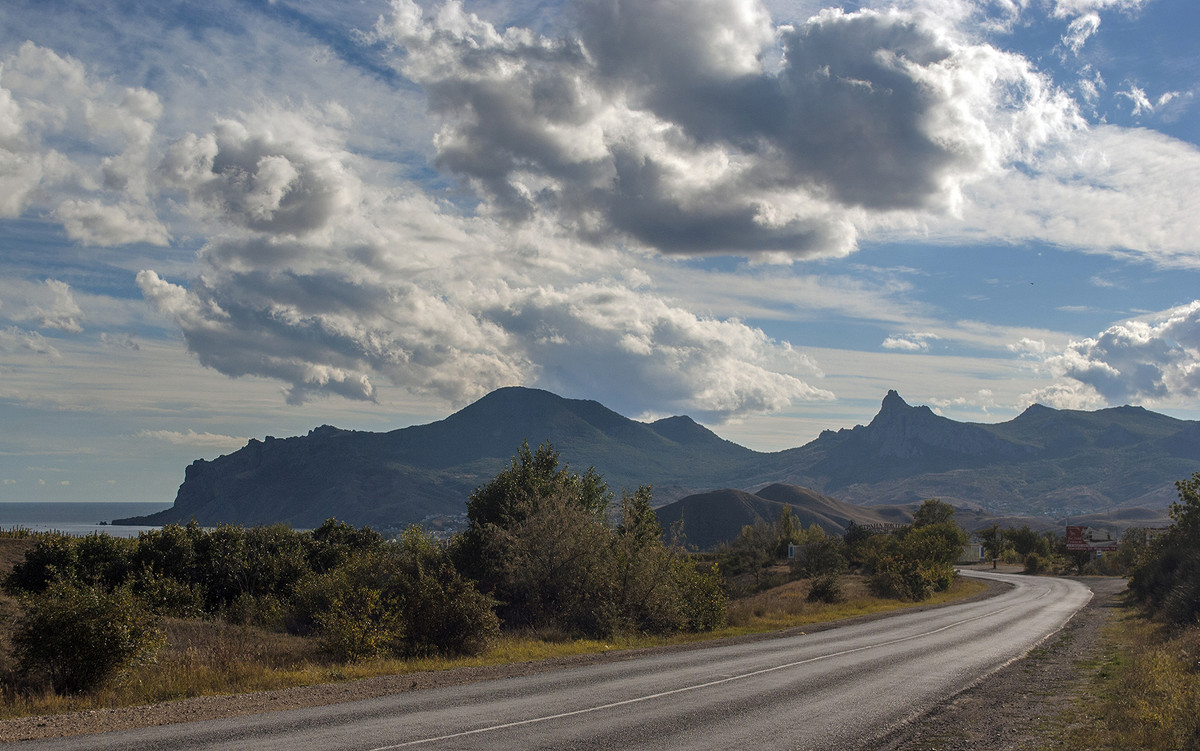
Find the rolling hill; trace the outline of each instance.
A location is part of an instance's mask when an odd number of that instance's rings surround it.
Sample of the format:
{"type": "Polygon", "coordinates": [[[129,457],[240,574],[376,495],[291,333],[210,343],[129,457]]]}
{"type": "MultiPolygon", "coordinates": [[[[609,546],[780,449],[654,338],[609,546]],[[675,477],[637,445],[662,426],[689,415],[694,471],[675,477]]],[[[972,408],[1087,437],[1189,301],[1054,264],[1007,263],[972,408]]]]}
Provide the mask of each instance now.
{"type": "Polygon", "coordinates": [[[761,521],[770,523],[779,518],[785,506],[790,506],[797,522],[806,528],[815,523],[829,534],[843,535],[851,522],[864,525],[911,522],[912,514],[898,507],[869,508],[841,502],[797,486],[774,484],[754,493],[733,489],[725,489],[689,496],[655,509],[664,530],[677,531],[681,536],[680,542],[701,550],[713,548],[736,537],[742,528],[761,521]]]}
{"type": "MultiPolygon", "coordinates": [[[[804,488],[785,484],[773,484],[754,493],[733,489],[725,489],[693,495],[656,508],[659,521],[668,537],[685,546],[699,550],[710,550],[735,539],[743,527],[779,519],[785,506],[791,507],[794,519],[806,528],[814,523],[831,535],[844,535],[851,523],[866,526],[911,523],[914,511],[921,504],[876,506],[860,506],[836,500],[804,488]]],[[[970,533],[995,524],[1009,529],[1028,526],[1036,532],[1053,530],[1060,534],[1064,526],[1071,524],[1100,527],[1116,531],[1131,527],[1163,527],[1170,523],[1165,510],[1134,508],[1074,517],[1060,518],[1020,515],[998,515],[971,508],[956,508],[955,523],[970,533]]]]}

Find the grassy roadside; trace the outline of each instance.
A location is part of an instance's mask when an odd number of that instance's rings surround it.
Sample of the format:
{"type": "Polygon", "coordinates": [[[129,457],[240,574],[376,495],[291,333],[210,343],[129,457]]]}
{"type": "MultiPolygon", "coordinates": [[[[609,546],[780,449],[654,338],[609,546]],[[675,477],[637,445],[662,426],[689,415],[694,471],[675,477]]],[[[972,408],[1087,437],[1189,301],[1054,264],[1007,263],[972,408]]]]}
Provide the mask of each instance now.
{"type": "Polygon", "coordinates": [[[1126,751],[1132,749],[1195,751],[1200,748],[1200,626],[1173,628],[1147,617],[1139,607],[1128,602],[1104,628],[1099,658],[1078,665],[1085,678],[1070,709],[1055,719],[1042,750],[1046,751],[1126,751]]]}
{"type": "Polygon", "coordinates": [[[872,597],[860,576],[846,576],[843,585],[843,600],[833,604],[807,602],[810,581],[797,581],[729,603],[728,626],[716,632],[659,637],[631,635],[605,640],[568,639],[554,634],[505,635],[486,652],[478,657],[374,660],[356,663],[334,663],[320,652],[314,640],[251,627],[230,625],[217,621],[169,620],[165,623],[166,643],[152,661],[134,667],[112,685],[89,695],[63,697],[50,694],[31,696],[12,694],[0,697],[0,719],[147,704],[196,696],[243,693],[379,676],[523,662],[616,650],[680,644],[761,633],[916,607],[944,604],[974,596],[987,588],[983,582],[959,577],[950,590],[918,603],[872,597]]]}

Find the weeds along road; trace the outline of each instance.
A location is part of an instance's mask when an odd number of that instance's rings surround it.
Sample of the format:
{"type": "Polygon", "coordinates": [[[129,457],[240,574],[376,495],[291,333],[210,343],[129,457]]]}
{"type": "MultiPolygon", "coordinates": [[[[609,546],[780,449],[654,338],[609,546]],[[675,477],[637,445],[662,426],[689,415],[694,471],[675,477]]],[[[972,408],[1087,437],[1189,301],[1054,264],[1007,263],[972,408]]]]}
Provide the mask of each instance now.
{"type": "Polygon", "coordinates": [[[1059,628],[1092,597],[1089,588],[1076,581],[972,571],[970,575],[1013,583],[1013,589],[986,600],[898,615],[820,632],[738,644],[727,644],[630,660],[321,707],[12,745],[13,749],[247,749],[387,751],[405,749],[555,749],[665,750],[670,749],[869,749],[872,738],[936,705],[1016,658],[1059,628]]]}

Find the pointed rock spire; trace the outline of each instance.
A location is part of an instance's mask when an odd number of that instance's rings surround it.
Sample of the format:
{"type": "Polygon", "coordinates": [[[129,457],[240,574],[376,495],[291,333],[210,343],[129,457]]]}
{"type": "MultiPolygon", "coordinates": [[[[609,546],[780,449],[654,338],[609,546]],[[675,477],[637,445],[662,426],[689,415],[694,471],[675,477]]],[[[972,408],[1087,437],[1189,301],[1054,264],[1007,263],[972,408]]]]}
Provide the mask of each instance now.
{"type": "Polygon", "coordinates": [[[899,395],[897,391],[893,389],[888,391],[882,402],[881,409],[881,413],[891,410],[902,409],[911,409],[910,405],[899,395]]]}

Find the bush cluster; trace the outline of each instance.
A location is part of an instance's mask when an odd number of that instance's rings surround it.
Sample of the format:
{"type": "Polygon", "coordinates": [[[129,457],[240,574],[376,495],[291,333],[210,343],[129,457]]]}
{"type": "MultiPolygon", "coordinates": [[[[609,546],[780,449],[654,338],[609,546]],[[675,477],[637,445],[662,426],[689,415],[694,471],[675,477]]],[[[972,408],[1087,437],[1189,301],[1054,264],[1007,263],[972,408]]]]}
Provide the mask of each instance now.
{"type": "Polygon", "coordinates": [[[607,517],[612,496],[601,478],[591,470],[581,475],[559,464],[559,456],[549,443],[533,451],[525,444],[508,469],[474,492],[467,503],[469,527],[450,548],[459,569],[479,582],[480,589],[496,599],[500,616],[507,626],[601,637],[623,631],[654,633],[710,630],[724,623],[725,600],[716,571],[697,569],[678,547],[666,544],[652,506],[649,487],[622,496],[615,525],[607,517]]]}
{"type": "Polygon", "coordinates": [[[68,694],[89,690],[103,684],[140,658],[150,655],[161,641],[161,634],[152,615],[139,606],[127,586],[107,591],[102,587],[55,580],[40,596],[26,594],[22,598],[23,612],[18,621],[13,637],[15,656],[24,673],[35,678],[43,674],[57,693],[68,694]]]}
{"type": "Polygon", "coordinates": [[[726,588],[731,594],[741,595],[768,589],[795,578],[809,578],[826,575],[837,577],[846,569],[846,561],[841,537],[827,535],[824,529],[814,522],[807,529],[797,520],[790,505],[784,505],[777,519],[770,522],[760,519],[753,524],[744,526],[737,537],[720,548],[717,555],[726,578],[726,588]],[[789,568],[783,570],[779,563],[788,559],[789,549],[795,553],[789,568]]]}
{"type": "Polygon", "coordinates": [[[860,543],[858,555],[863,561],[863,566],[873,590],[878,596],[917,601],[926,599],[937,591],[945,591],[951,586],[956,575],[954,565],[960,556],[968,537],[953,521],[953,507],[932,498],[925,502],[915,516],[913,525],[887,535],[875,535],[860,543]]]}
{"type": "Polygon", "coordinates": [[[954,565],[960,556],[968,538],[954,521],[954,506],[930,498],[916,510],[912,524],[887,533],[873,533],[851,521],[844,536],[829,535],[815,523],[806,529],[798,523],[789,505],[783,508],[778,519],[770,523],[763,521],[744,527],[739,536],[720,550],[719,557],[727,574],[726,588],[734,592],[743,592],[748,588],[744,582],[753,576],[753,589],[760,590],[782,583],[785,578],[811,579],[808,600],[831,603],[841,599],[841,578],[848,569],[864,574],[875,595],[882,597],[918,601],[950,587],[956,575],[954,565]],[[793,554],[789,567],[782,574],[780,561],[790,548],[793,554]]]}
{"type": "Polygon", "coordinates": [[[338,659],[353,660],[384,656],[479,653],[499,633],[493,603],[457,572],[445,548],[414,527],[395,542],[387,542],[376,532],[329,520],[316,530],[301,533],[282,526],[247,528],[226,525],[208,531],[195,524],[171,525],[127,539],[98,534],[79,538],[46,534],[4,580],[6,590],[20,598],[23,608],[14,639],[18,667],[25,676],[46,675],[56,692],[74,692],[96,686],[154,648],[157,617],[216,617],[316,636],[338,659]]]}
{"type": "Polygon", "coordinates": [[[680,548],[664,543],[647,487],[621,498],[619,520],[606,516],[612,496],[593,470],[579,476],[558,465],[558,454],[547,443],[533,453],[526,444],[508,469],[474,492],[468,502],[470,529],[446,546],[414,526],[390,543],[373,531],[330,520],[314,531],[298,532],[285,527],[169,525],[131,539],[97,535],[80,538],[46,534],[4,581],[5,589],[22,600],[14,653],[25,676],[42,675],[60,692],[81,691],[108,680],[155,648],[155,620],[163,616],[215,618],[279,629],[317,638],[336,659],[480,653],[498,635],[501,625],[594,636],[625,632],[661,633],[712,630],[724,624],[726,601],[716,569],[697,568],[680,548]]]}
{"type": "Polygon", "coordinates": [[[1173,522],[1166,532],[1159,535],[1131,556],[1137,561],[1130,580],[1130,589],[1141,602],[1171,622],[1183,625],[1195,625],[1200,623],[1200,471],[1189,478],[1176,483],[1179,500],[1172,505],[1170,512],[1173,522]]]}

